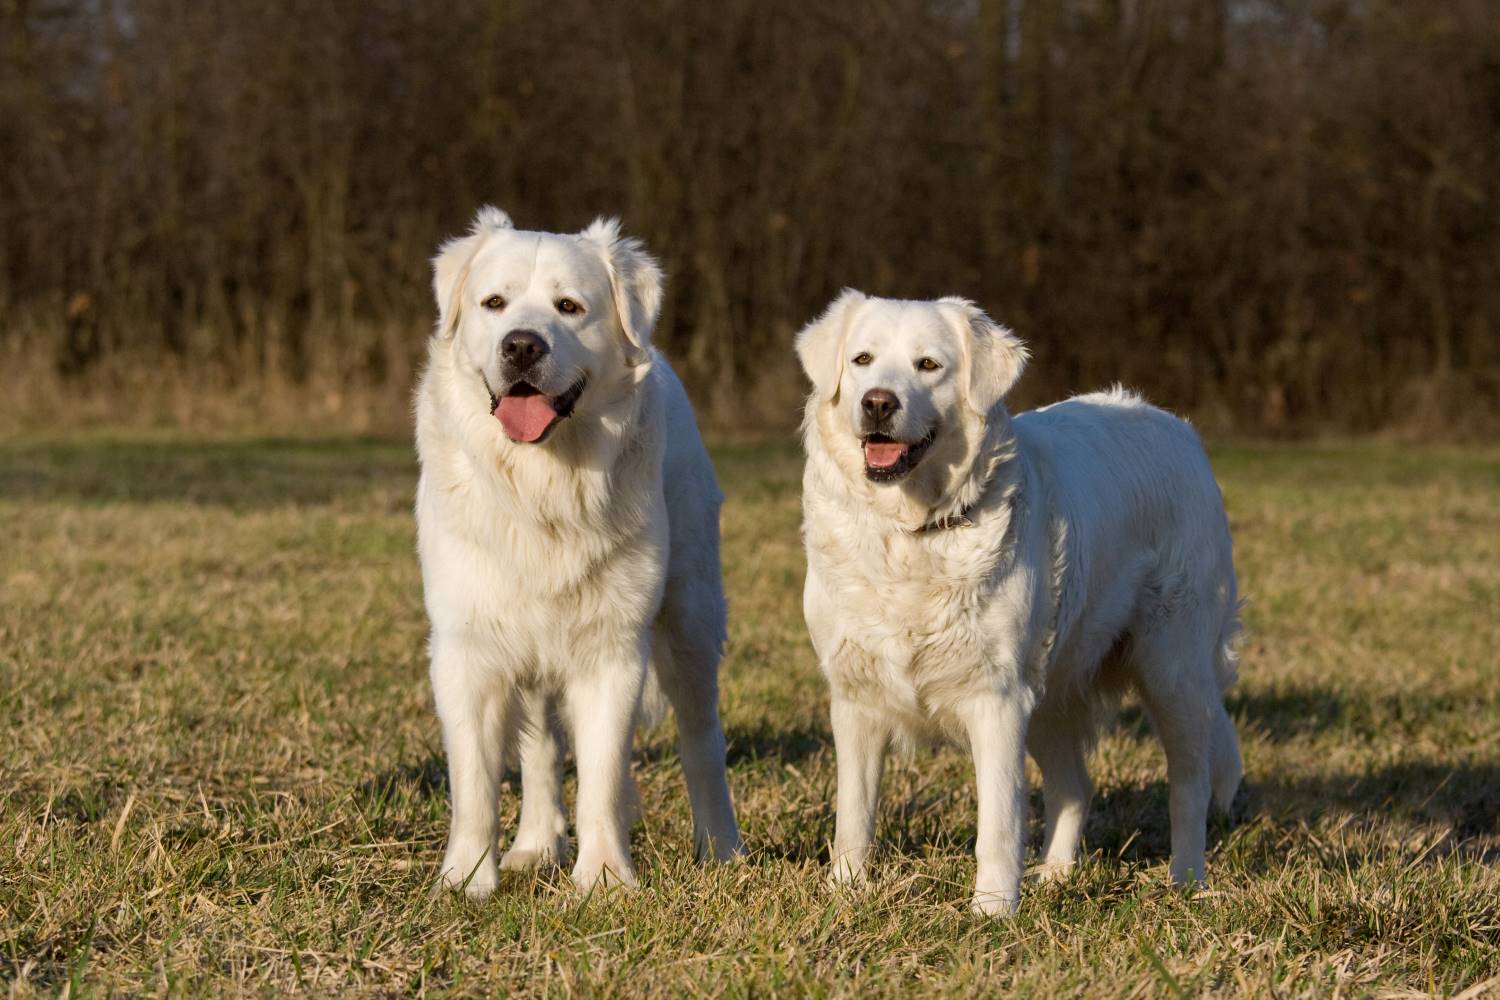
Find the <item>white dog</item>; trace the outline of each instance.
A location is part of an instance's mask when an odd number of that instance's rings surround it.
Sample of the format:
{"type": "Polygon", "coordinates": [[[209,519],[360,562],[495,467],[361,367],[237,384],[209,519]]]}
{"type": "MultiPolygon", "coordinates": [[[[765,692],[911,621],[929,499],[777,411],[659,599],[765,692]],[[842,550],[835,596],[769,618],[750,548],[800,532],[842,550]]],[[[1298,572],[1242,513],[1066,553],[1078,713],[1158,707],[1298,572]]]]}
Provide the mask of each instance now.
{"type": "Polygon", "coordinates": [[[809,565],[803,607],[831,694],[839,782],[832,878],[863,880],[873,840],[878,785],[889,743],[942,732],[966,740],[974,758],[978,796],[976,911],[1009,914],[1018,904],[1026,833],[1024,757],[1028,749],[1043,771],[1046,824],[1043,875],[1059,875],[1073,865],[1091,788],[1085,765],[1101,708],[1126,684],[1136,687],[1167,754],[1174,881],[1203,878],[1208,799],[1227,808],[1242,777],[1237,738],[1221,699],[1234,680],[1238,602],[1227,518],[1205,454],[1189,425],[1120,390],[1076,398],[1012,419],[1002,401],[1026,363],[1023,344],[965,300],[894,301],[847,291],[797,337],[798,354],[814,386],[805,417],[804,533],[809,565]]]}
{"type": "Polygon", "coordinates": [[[636,240],[621,237],[617,222],[600,220],[576,236],[517,231],[503,211],[481,209],[468,236],[445,243],[433,264],[439,319],[416,398],[418,450],[422,468],[416,505],[426,605],[431,623],[431,679],[449,761],[453,815],[441,880],[480,899],[495,888],[498,794],[506,748],[519,745],[523,792],[519,829],[498,868],[524,868],[568,854],[561,786],[559,728],[569,727],[578,768],[576,883],[581,887],[636,883],[627,841],[635,800],[628,759],[644,684],[651,669],[674,708],[698,854],[724,860],[743,850],[725,778],[725,746],[717,710],[717,668],[726,630],[717,526],[720,495],[681,383],[649,342],[661,302],[662,273],[636,240]]]}

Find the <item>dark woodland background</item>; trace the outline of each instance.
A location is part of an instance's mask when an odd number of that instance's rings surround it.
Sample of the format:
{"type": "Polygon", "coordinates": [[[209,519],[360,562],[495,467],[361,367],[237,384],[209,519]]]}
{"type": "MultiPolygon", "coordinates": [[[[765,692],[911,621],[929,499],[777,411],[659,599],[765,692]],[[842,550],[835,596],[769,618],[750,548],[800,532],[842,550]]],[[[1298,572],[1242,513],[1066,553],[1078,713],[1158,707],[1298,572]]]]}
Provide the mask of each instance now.
{"type": "Polygon", "coordinates": [[[477,203],[493,200],[528,228],[570,229],[615,213],[663,259],[671,278],[659,339],[690,383],[706,421],[722,428],[788,427],[802,391],[790,337],[844,285],[898,295],[967,294],[1016,330],[1035,350],[1021,403],[1122,381],[1214,428],[1253,433],[1403,429],[1421,433],[1482,434],[1500,420],[1500,7],[1492,0],[723,0],[462,0],[416,3],[399,0],[0,0],[0,380],[7,420],[310,420],[398,427],[431,319],[427,262],[439,238],[464,229],[477,203]]]}

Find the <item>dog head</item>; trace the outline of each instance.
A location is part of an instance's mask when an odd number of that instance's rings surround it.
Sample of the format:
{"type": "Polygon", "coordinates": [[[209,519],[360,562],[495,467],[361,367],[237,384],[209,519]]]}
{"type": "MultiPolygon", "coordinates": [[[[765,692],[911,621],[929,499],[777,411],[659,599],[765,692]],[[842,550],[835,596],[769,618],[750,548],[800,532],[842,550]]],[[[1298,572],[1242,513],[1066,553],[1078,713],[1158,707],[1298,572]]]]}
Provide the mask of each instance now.
{"type": "Polygon", "coordinates": [[[479,211],[468,235],[444,243],[434,260],[434,289],[439,312],[437,337],[452,340],[458,366],[484,380],[491,410],[510,441],[539,444],[570,416],[600,412],[641,381],[650,366],[649,342],[662,302],[662,272],[639,241],[621,235],[617,219],[599,220],[577,235],[519,231],[503,211],[487,206],[479,211]]]}
{"type": "Polygon", "coordinates": [[[822,316],[798,333],[796,345],[803,367],[815,387],[809,405],[828,409],[834,433],[848,435],[862,446],[865,478],[878,483],[895,483],[907,478],[930,453],[974,440],[974,424],[984,425],[1022,373],[1027,355],[1020,341],[967,300],[958,298],[918,301],[873,298],[847,289],[822,316]]]}

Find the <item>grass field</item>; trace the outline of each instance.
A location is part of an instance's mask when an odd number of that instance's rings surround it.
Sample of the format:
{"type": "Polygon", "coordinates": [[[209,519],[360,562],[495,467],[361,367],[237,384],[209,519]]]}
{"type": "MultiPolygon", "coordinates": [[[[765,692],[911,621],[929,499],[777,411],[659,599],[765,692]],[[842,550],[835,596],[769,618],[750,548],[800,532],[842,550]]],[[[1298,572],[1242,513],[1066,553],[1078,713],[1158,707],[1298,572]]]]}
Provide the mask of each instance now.
{"type": "Polygon", "coordinates": [[[634,844],[644,886],[636,893],[580,900],[559,873],[509,878],[484,906],[430,893],[447,817],[444,767],[425,674],[424,627],[410,507],[416,469],[406,442],[82,438],[0,442],[0,941],[0,971],[13,995],[255,991],[603,995],[971,995],[1009,990],[1096,995],[1496,993],[1500,981],[1500,448],[1403,450],[1389,445],[1219,447],[1213,453],[1233,521],[1248,627],[1240,685],[1230,696],[1248,770],[1243,816],[1213,830],[1209,888],[1186,896],[1166,886],[1166,793],[1160,749],[1129,704],[1092,761],[1098,792],[1086,833],[1090,860],[1068,884],[1027,888],[1018,918],[994,924],[967,913],[976,809],[967,761],[952,749],[923,755],[890,771],[881,822],[879,880],[862,896],[831,895],[822,882],[834,785],[825,693],[800,621],[799,456],[791,444],[719,447],[732,640],[724,671],[731,781],[752,855],[747,864],[704,871],[684,861],[689,819],[669,728],[642,734],[635,761],[646,807],[634,844]]]}

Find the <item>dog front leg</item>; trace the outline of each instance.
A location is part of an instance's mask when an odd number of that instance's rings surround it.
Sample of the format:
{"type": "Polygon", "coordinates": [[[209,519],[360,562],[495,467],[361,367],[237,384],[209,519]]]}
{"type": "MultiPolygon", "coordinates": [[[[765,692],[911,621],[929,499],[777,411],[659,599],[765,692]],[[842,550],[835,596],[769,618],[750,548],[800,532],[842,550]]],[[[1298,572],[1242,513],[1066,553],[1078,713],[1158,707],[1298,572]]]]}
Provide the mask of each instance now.
{"type": "Polygon", "coordinates": [[[988,692],[962,707],[960,713],[969,737],[977,779],[978,827],[976,848],[977,874],[972,909],[977,913],[995,916],[1012,915],[1018,908],[1025,847],[1026,813],[1024,760],[1028,712],[1020,697],[988,692]]]}
{"type": "Polygon", "coordinates": [[[499,789],[508,705],[504,692],[474,681],[462,650],[434,649],[432,674],[435,700],[448,759],[452,813],[449,837],[439,882],[449,888],[462,888],[471,899],[482,900],[499,884],[496,857],[499,789]]]}
{"type": "Polygon", "coordinates": [[[605,659],[586,675],[571,681],[566,697],[578,773],[577,810],[578,857],[571,874],[580,891],[617,886],[634,887],[637,883],[629,852],[629,826],[632,821],[633,784],[629,768],[635,720],[645,675],[645,659],[640,650],[629,655],[605,659]]]}
{"type": "Polygon", "coordinates": [[[837,760],[837,799],[835,836],[831,851],[830,879],[836,883],[864,882],[867,878],[868,859],[873,847],[879,788],[890,737],[890,725],[881,715],[835,693],[831,708],[831,720],[837,760]]]}

